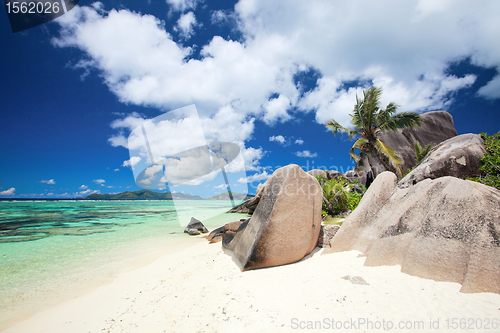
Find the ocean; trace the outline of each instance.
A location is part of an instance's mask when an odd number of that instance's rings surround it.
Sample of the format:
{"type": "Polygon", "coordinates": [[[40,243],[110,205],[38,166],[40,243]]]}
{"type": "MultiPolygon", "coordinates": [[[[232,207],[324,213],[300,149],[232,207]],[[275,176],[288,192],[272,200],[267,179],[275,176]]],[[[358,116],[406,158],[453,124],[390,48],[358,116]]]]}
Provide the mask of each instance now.
{"type": "Polygon", "coordinates": [[[177,245],[201,240],[190,238],[183,230],[191,216],[201,220],[209,230],[229,222],[238,220],[246,215],[223,213],[228,210],[227,201],[208,200],[176,201],[165,200],[159,201],[60,201],[0,201],[0,330],[39,311],[81,294],[106,283],[119,274],[151,262],[177,245]]]}

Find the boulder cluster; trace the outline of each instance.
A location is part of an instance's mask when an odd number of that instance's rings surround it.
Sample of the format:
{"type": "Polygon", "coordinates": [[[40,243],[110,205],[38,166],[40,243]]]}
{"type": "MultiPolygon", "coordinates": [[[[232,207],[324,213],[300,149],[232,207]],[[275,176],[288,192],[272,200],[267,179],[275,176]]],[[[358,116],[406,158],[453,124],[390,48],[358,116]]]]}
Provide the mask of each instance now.
{"type": "Polygon", "coordinates": [[[242,270],[276,266],[292,263],[302,259],[317,247],[326,247],[323,253],[358,250],[366,257],[365,265],[400,265],[402,272],[439,281],[450,281],[462,284],[461,292],[489,292],[500,293],[500,190],[464,179],[480,175],[481,158],[486,151],[482,137],[474,134],[456,135],[451,116],[445,112],[431,112],[423,115],[424,123],[421,128],[404,130],[397,133],[384,134],[384,143],[392,145],[401,157],[406,169],[415,168],[399,181],[394,173],[382,170],[369,163],[364,170],[358,173],[352,171],[344,174],[335,171],[313,170],[306,172],[297,165],[289,165],[275,171],[265,184],[258,189],[257,195],[232,211],[253,214],[250,218],[227,224],[213,231],[206,237],[211,243],[221,241],[223,247],[242,270]],[[329,180],[340,176],[350,181],[357,179],[365,183],[371,175],[374,179],[358,206],[344,221],[341,227],[322,224],[321,213],[323,196],[321,186],[315,177],[320,174],[329,180]],[[414,151],[409,149],[418,140],[422,145],[437,144],[417,166],[414,151]]]}

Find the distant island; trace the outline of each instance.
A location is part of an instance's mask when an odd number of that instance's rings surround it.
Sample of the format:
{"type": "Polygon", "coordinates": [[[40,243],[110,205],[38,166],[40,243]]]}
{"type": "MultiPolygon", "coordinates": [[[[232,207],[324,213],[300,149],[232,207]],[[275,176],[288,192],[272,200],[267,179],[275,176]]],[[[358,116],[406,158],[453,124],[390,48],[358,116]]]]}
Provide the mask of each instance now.
{"type": "MultiPolygon", "coordinates": [[[[216,195],[206,199],[198,195],[193,195],[177,192],[172,193],[170,192],[160,193],[148,190],[143,189],[138,191],[128,191],[116,194],[92,194],[82,198],[77,199],[84,200],[171,200],[175,199],[188,200],[229,200],[229,193],[227,192],[216,195]]],[[[243,200],[251,196],[246,195],[238,193],[232,193],[234,200],[243,200]]]]}

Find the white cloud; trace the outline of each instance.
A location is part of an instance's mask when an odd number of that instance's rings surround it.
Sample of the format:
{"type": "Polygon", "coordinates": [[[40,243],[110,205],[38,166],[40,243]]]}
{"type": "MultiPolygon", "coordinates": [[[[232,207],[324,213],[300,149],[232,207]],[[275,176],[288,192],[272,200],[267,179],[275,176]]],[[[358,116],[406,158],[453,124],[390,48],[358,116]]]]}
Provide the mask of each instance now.
{"type": "Polygon", "coordinates": [[[263,172],[259,174],[257,173],[253,175],[238,179],[238,182],[243,183],[251,183],[255,181],[258,181],[267,179],[272,175],[266,172],[268,171],[263,171],[263,172]]]}
{"type": "Polygon", "coordinates": [[[296,139],[298,140],[295,140],[295,144],[301,145],[305,142],[304,141],[300,139],[296,139]]]}
{"type": "Polygon", "coordinates": [[[132,156],[130,160],[124,162],[123,166],[134,166],[143,160],[149,160],[149,153],[143,150],[144,142],[141,130],[140,135],[127,139],[126,134],[123,130],[130,132],[142,124],[146,124],[145,128],[150,146],[154,148],[155,159],[160,160],[167,156],[173,155],[192,148],[211,142],[233,142],[240,146],[243,160],[238,159],[229,165],[228,172],[235,172],[243,170],[253,170],[264,153],[261,148],[245,147],[245,141],[249,139],[254,129],[254,119],[237,112],[230,105],[222,108],[210,118],[204,117],[200,119],[196,117],[183,118],[179,120],[164,120],[155,124],[151,123],[145,123],[146,120],[137,114],[133,114],[121,119],[112,122],[111,127],[121,131],[108,141],[114,146],[122,146],[136,151],[144,157],[132,156]]]}
{"type": "Polygon", "coordinates": [[[81,190],[89,189],[88,188],[88,186],[86,185],[82,185],[78,188],[81,190]]]}
{"type": "Polygon", "coordinates": [[[212,13],[211,19],[211,23],[215,25],[221,25],[225,23],[228,23],[236,19],[233,13],[227,11],[221,10],[217,10],[212,13]]]}
{"type": "Polygon", "coordinates": [[[52,179],[48,180],[41,180],[40,183],[48,184],[51,185],[56,184],[54,180],[55,179],[52,179]]]}
{"type": "MultiPolygon", "coordinates": [[[[138,183],[144,185],[151,185],[153,180],[156,180],[159,175],[163,175],[163,165],[161,165],[155,164],[145,169],[144,174],[144,178],[138,180],[138,183]]],[[[163,183],[167,181],[162,176],[159,181],[163,183]]]]}
{"type": "Polygon", "coordinates": [[[318,153],[312,153],[308,150],[305,150],[301,152],[299,151],[298,151],[294,154],[299,157],[311,158],[319,156],[316,154],[318,153]]]}
{"type": "Polygon", "coordinates": [[[106,186],[104,185],[105,181],[106,180],[100,179],[96,179],[94,180],[93,181],[93,182],[102,186],[106,186]]]}
{"type": "Polygon", "coordinates": [[[481,87],[478,91],[478,95],[479,95],[488,99],[496,99],[500,98],[500,75],[497,75],[490,81],[485,86],[481,87]]]}
{"type": "Polygon", "coordinates": [[[225,189],[229,186],[226,184],[221,184],[217,186],[212,187],[215,189],[225,189]]]}
{"type": "Polygon", "coordinates": [[[195,9],[198,3],[203,1],[201,0],[166,0],[167,4],[169,4],[170,5],[172,10],[175,11],[183,12],[190,9],[195,9]]]}
{"type": "Polygon", "coordinates": [[[96,193],[100,193],[100,191],[99,190],[95,190],[87,189],[88,190],[80,191],[75,193],[75,196],[85,196],[96,193]]]}
{"type": "MultiPolygon", "coordinates": [[[[123,162],[122,166],[127,167],[132,167],[141,161],[141,157],[137,156],[132,156],[130,159],[123,162]]],[[[117,146],[117,144],[116,143],[112,143],[113,146],[117,146]]],[[[115,171],[119,171],[119,169],[115,169],[115,171]]],[[[122,136],[120,136],[124,139],[126,138],[122,136]]]]}
{"type": "Polygon", "coordinates": [[[272,142],[277,142],[281,144],[285,144],[286,143],[286,139],[281,135],[276,135],[278,136],[273,136],[269,137],[269,141],[272,142]]]}
{"type": "Polygon", "coordinates": [[[213,172],[204,176],[194,179],[191,180],[184,183],[183,184],[183,185],[187,185],[196,186],[201,184],[207,181],[210,181],[214,179],[220,173],[218,172],[213,172]]]}
{"type": "Polygon", "coordinates": [[[195,16],[193,12],[191,11],[187,13],[182,15],[181,16],[177,22],[177,26],[174,29],[179,32],[180,36],[186,39],[190,38],[194,33],[194,28],[197,24],[197,21],[195,16]]]}
{"type": "Polygon", "coordinates": [[[15,187],[14,189],[13,187],[9,189],[4,191],[0,192],[0,195],[4,196],[5,195],[11,195],[15,193],[15,187]]]}
{"type": "MultiPolygon", "coordinates": [[[[113,170],[115,171],[113,172],[116,172],[121,171],[119,170],[121,169],[117,168],[113,170]]],[[[125,163],[125,162],[124,161],[124,163],[125,163]]]]}
{"type": "MultiPolygon", "coordinates": [[[[105,12],[91,7],[79,6],[57,20],[61,27],[60,36],[51,42],[58,47],[76,47],[86,53],[85,70],[96,69],[110,90],[124,103],[156,107],[162,110],[169,110],[195,103],[200,113],[205,130],[212,137],[223,137],[240,145],[245,156],[253,155],[251,163],[257,169],[262,150],[252,150],[244,144],[251,138],[256,118],[270,125],[291,119],[294,115],[290,110],[302,110],[315,113],[316,121],[320,123],[332,118],[348,126],[355,99],[369,83],[384,87],[382,105],[395,100],[404,111],[421,111],[445,108],[453,101],[454,93],[475,83],[475,76],[454,77],[446,72],[451,63],[469,58],[474,65],[500,69],[500,45],[497,41],[500,28],[500,3],[496,1],[482,1],[481,6],[469,1],[407,1],[361,2],[355,1],[337,2],[316,0],[279,2],[259,0],[239,0],[233,12],[213,12],[211,22],[217,24],[232,16],[243,36],[239,42],[216,36],[201,47],[200,58],[187,60],[194,50],[175,42],[169,32],[175,27],[166,27],[158,18],[125,10],[105,12]],[[294,82],[294,75],[311,67],[320,74],[317,87],[302,95],[294,82]],[[343,84],[357,81],[366,84],[350,88],[343,84]],[[242,133],[226,130],[224,126],[243,129],[242,133]]],[[[192,27],[195,17],[188,14],[201,2],[193,0],[167,0],[173,11],[186,13],[183,28],[192,27]]],[[[496,77],[479,90],[479,95],[486,98],[499,98],[500,77],[496,77]]],[[[115,122],[116,129],[134,128],[145,120],[136,114],[115,122]]],[[[126,134],[118,134],[109,139],[113,146],[127,146],[126,134]]]]}
{"type": "Polygon", "coordinates": [[[281,95],[278,97],[272,99],[265,103],[263,107],[265,111],[263,118],[264,122],[269,125],[274,125],[279,119],[282,123],[292,118],[287,112],[291,105],[290,99],[285,96],[281,95]]]}

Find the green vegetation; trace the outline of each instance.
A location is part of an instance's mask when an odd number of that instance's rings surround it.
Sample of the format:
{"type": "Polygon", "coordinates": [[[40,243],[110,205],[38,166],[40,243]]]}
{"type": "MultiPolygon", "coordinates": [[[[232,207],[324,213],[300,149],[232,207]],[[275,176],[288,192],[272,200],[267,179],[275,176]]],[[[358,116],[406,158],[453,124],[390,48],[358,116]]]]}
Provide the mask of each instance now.
{"type": "Polygon", "coordinates": [[[483,174],[482,176],[467,179],[485,184],[500,189],[500,132],[489,136],[485,133],[480,133],[485,142],[487,153],[485,153],[481,160],[483,165],[480,168],[483,174]]]}
{"type": "Polygon", "coordinates": [[[344,217],[331,217],[331,218],[325,221],[324,222],[325,225],[342,225],[342,224],[345,219],[344,217]]]}
{"type": "Polygon", "coordinates": [[[417,163],[420,163],[427,155],[432,148],[433,148],[434,144],[431,143],[423,148],[422,147],[419,141],[416,141],[415,145],[414,146],[414,150],[416,154],[417,159],[417,163]]]}
{"type": "Polygon", "coordinates": [[[341,177],[329,180],[323,176],[319,175],[316,177],[323,190],[323,203],[322,212],[323,216],[329,215],[334,216],[350,210],[353,211],[357,206],[362,198],[362,194],[355,191],[355,186],[356,184],[364,193],[367,189],[359,183],[355,184],[350,183],[345,179],[341,177]]]}
{"type": "MultiPolygon", "coordinates": [[[[415,145],[414,146],[414,150],[416,154],[417,160],[417,165],[427,156],[430,151],[434,146],[432,143],[428,145],[423,148],[422,147],[419,141],[416,141],[415,145]]],[[[408,174],[414,169],[415,169],[416,165],[403,172],[401,176],[401,178],[405,177],[408,174]]]]}
{"type": "Polygon", "coordinates": [[[358,165],[362,165],[365,158],[368,156],[378,159],[383,166],[388,170],[396,173],[400,177],[403,175],[400,167],[400,159],[396,152],[390,147],[384,144],[378,137],[380,133],[388,131],[395,131],[402,128],[419,126],[422,122],[420,115],[413,112],[404,112],[395,114],[399,106],[393,102],[389,103],[385,109],[380,109],[380,96],[383,89],[374,87],[363,91],[363,98],[359,99],[357,95],[353,113],[349,114],[351,117],[351,122],[353,129],[345,128],[333,119],[328,121],[325,126],[331,130],[334,135],[341,133],[347,133],[350,139],[360,136],[350,150],[351,157],[357,161],[358,165]],[[359,154],[356,154],[355,150],[359,150],[359,154]]]}

